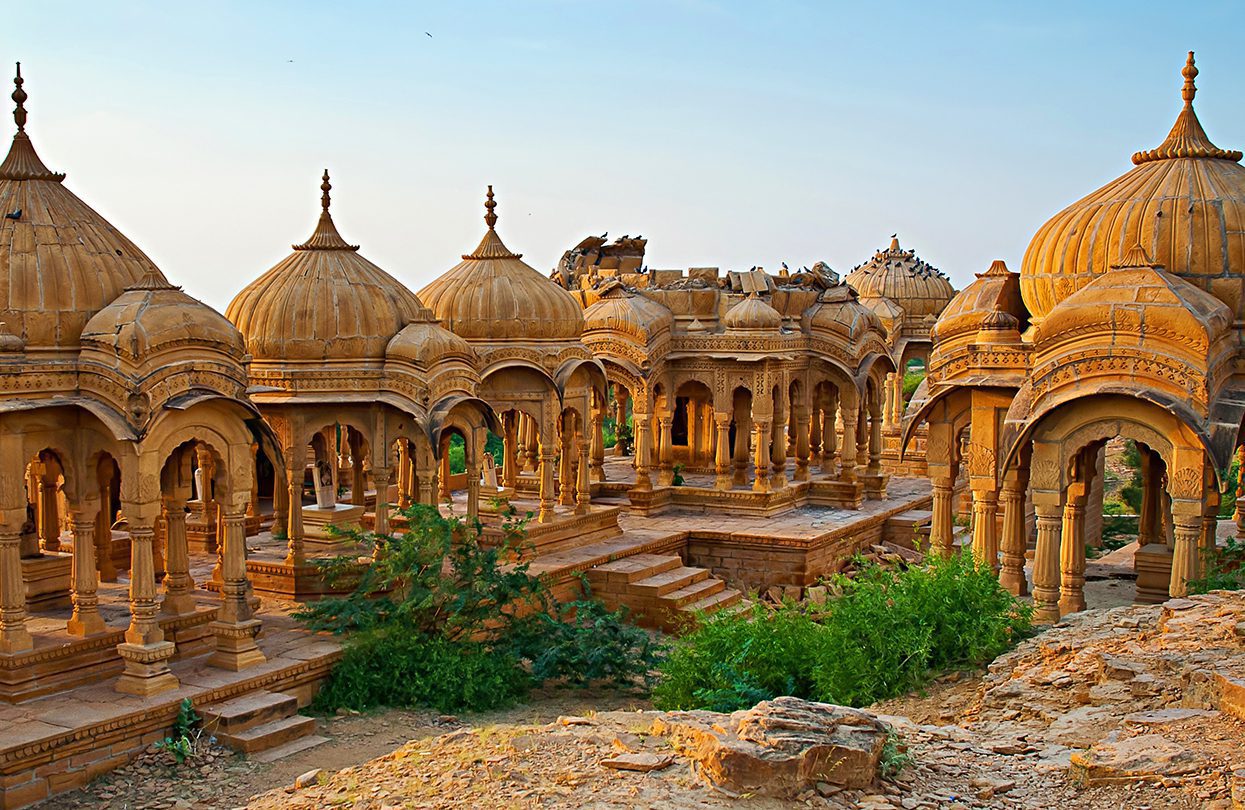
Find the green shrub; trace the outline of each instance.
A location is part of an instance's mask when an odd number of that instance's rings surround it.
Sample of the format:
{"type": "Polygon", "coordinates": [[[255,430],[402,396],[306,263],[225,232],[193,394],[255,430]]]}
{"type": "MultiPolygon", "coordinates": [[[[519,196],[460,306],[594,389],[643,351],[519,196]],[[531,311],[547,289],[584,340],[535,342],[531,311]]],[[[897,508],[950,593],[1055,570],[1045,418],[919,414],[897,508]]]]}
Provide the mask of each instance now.
{"type": "Polygon", "coordinates": [[[858,707],[901,694],[924,682],[932,672],[985,663],[1005,650],[1029,629],[1031,610],[1002,589],[988,568],[977,565],[966,552],[896,572],[875,566],[863,568],[854,580],[838,577],[835,583],[843,594],[816,612],[811,606],[791,602],[772,610],[758,604],[749,612],[711,617],[676,644],[661,669],[661,680],[653,691],[655,704],[662,709],[708,708],[725,712],[747,706],[783,694],[858,707]]]}
{"type": "Polygon", "coordinates": [[[1206,571],[1204,577],[1188,582],[1189,592],[1194,593],[1206,593],[1213,590],[1245,590],[1245,544],[1233,538],[1229,538],[1225,547],[1217,548],[1211,552],[1206,564],[1206,571]]]}
{"type": "MultiPolygon", "coordinates": [[[[382,553],[362,570],[353,556],[317,562],[329,584],[351,584],[350,593],[308,604],[294,615],[310,628],[344,635],[343,655],[318,695],[315,706],[327,712],[343,707],[359,710],[381,705],[405,707],[429,706],[444,712],[487,709],[506,705],[523,696],[530,686],[556,678],[582,683],[605,679],[624,684],[645,678],[658,661],[650,638],[642,631],[625,623],[622,616],[586,599],[559,605],[525,559],[525,519],[506,521],[500,544],[483,543],[480,525],[441,516],[433,506],[417,505],[403,511],[410,528],[399,536],[385,539],[382,553]]],[[[378,538],[371,533],[350,532],[357,541],[374,545],[378,538]]]]}

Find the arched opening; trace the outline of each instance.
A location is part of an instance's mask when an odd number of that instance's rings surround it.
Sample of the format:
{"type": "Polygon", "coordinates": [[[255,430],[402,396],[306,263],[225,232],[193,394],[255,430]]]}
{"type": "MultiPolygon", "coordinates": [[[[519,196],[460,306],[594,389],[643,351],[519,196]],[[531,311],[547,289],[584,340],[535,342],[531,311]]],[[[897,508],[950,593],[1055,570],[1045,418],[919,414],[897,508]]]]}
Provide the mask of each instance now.
{"type": "Polygon", "coordinates": [[[677,389],[674,400],[674,412],[671,423],[671,440],[675,464],[682,464],[687,471],[698,473],[712,472],[714,467],[714,448],[716,435],[713,425],[713,394],[709,387],[702,382],[691,380],[682,383],[677,389]]]}

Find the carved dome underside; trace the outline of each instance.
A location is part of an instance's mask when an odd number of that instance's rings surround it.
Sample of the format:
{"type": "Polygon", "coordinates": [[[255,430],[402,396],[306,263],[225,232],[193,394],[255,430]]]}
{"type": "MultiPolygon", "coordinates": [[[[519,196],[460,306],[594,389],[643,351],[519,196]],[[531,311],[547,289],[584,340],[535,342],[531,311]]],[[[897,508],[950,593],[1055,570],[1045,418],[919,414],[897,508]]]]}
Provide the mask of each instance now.
{"type": "Polygon", "coordinates": [[[615,285],[584,311],[584,331],[602,330],[622,334],[641,344],[646,345],[673,331],[674,315],[667,307],[642,295],[626,293],[620,285],[615,285]]]}
{"type": "Polygon", "coordinates": [[[357,253],[357,246],[347,244],[339,235],[328,212],[328,180],[326,171],[322,214],[315,232],[307,242],[294,246],[294,252],[241,291],[230,304],[225,314],[245,336],[248,349],[256,360],[278,363],[284,360],[382,360],[391,339],[408,323],[416,319],[422,307],[420,300],[402,283],[357,253]]]}
{"type": "Polygon", "coordinates": [[[212,348],[241,361],[246,353],[243,337],[230,321],[210,307],[160,279],[149,276],[135,286],[130,288],[91,319],[84,328],[81,340],[84,345],[96,345],[132,362],[144,360],[164,350],[183,347],[212,348]]]}
{"type": "Polygon", "coordinates": [[[20,129],[0,170],[0,234],[0,318],[14,335],[24,338],[27,348],[72,348],[78,346],[82,330],[90,318],[121,294],[123,290],[151,273],[163,281],[163,275],[140,249],[63,185],[63,175],[49,171],[39,159],[28,136],[20,129]]]}
{"type": "Polygon", "coordinates": [[[1220,299],[1233,311],[1236,322],[1245,321],[1245,169],[1238,162],[1242,153],[1217,148],[1209,141],[1192,108],[1194,68],[1191,55],[1185,70],[1184,107],[1166,140],[1158,148],[1134,155],[1135,168],[1059,212],[1037,232],[1026,251],[1021,272],[1021,290],[1028,309],[1038,321],[1048,315],[1056,305],[1120,262],[1131,247],[1140,243],[1156,263],[1220,299]]]}
{"type": "Polygon", "coordinates": [[[901,249],[897,236],[892,238],[890,246],[885,250],[878,251],[869,261],[853,269],[845,279],[866,304],[872,299],[887,299],[900,307],[908,318],[922,318],[929,315],[937,316],[956,293],[944,274],[915,255],[914,251],[901,249]]]}
{"type": "Polygon", "coordinates": [[[521,260],[521,254],[512,253],[496,234],[493,194],[490,185],[486,205],[488,230],[476,250],[463,256],[463,261],[420,291],[419,297],[448,329],[467,340],[492,341],[521,340],[530,342],[551,341],[578,341],[584,326],[583,310],[571,294],[521,260]]]}

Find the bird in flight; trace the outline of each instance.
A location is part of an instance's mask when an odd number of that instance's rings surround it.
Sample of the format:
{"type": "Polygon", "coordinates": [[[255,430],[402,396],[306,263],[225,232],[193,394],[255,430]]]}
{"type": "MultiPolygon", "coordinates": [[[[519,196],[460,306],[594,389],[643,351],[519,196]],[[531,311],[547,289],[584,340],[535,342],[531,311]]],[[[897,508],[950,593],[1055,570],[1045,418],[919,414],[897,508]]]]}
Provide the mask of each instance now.
{"type": "Polygon", "coordinates": [[[432,34],[426,31],[425,32],[426,36],[427,36],[430,38],[432,38],[432,34]]]}

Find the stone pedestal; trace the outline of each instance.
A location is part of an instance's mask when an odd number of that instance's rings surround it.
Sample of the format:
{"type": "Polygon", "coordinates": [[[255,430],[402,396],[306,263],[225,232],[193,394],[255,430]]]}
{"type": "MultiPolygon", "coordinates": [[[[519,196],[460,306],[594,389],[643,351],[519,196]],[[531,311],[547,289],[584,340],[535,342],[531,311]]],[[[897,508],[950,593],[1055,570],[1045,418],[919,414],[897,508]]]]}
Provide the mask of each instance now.
{"type": "Polygon", "coordinates": [[[1168,600],[1173,556],[1171,549],[1163,543],[1151,543],[1139,548],[1135,555],[1135,569],[1137,574],[1135,602],[1143,604],[1158,604],[1168,600]]]}
{"type": "Polygon", "coordinates": [[[71,603],[70,591],[72,567],[72,555],[67,553],[53,553],[45,552],[36,557],[22,558],[21,563],[22,580],[25,590],[26,603],[30,611],[54,610],[69,607],[71,603]]]}
{"type": "Polygon", "coordinates": [[[494,490],[482,485],[479,495],[479,510],[483,513],[504,515],[508,513],[511,500],[516,493],[513,487],[499,487],[494,490]]]}
{"type": "Polygon", "coordinates": [[[365,507],[361,505],[337,504],[331,507],[307,506],[302,507],[302,521],[304,533],[304,545],[310,548],[324,548],[340,545],[344,539],[330,534],[330,526],[342,530],[361,527],[365,507]]]}
{"type": "Polygon", "coordinates": [[[168,667],[168,661],[174,656],[175,648],[174,642],[162,640],[154,643],[142,644],[127,642],[118,645],[117,648],[126,668],[115,686],[117,691],[142,697],[147,697],[178,688],[179,682],[168,667]]]}
{"type": "Polygon", "coordinates": [[[886,499],[886,488],[889,481],[889,474],[877,472],[868,471],[858,477],[863,487],[865,497],[870,500],[882,500],[886,499]]]}
{"type": "Polygon", "coordinates": [[[217,523],[214,515],[208,515],[205,510],[204,502],[200,500],[188,500],[187,505],[189,512],[186,522],[187,542],[192,553],[207,554],[218,554],[217,523]]]}
{"type": "Polygon", "coordinates": [[[255,640],[261,628],[261,621],[255,618],[238,622],[215,621],[208,626],[215,639],[215,649],[207,660],[210,666],[236,672],[266,661],[266,656],[258,649],[255,640]]]}

